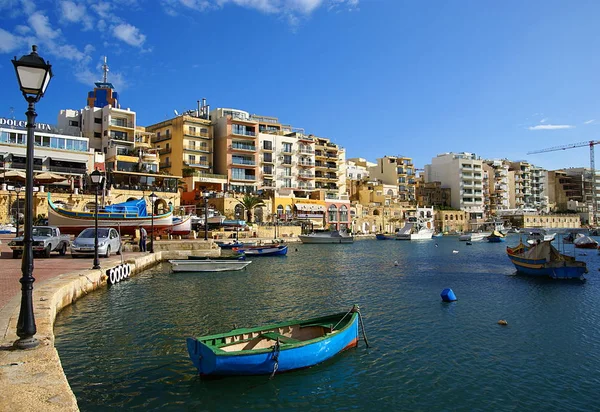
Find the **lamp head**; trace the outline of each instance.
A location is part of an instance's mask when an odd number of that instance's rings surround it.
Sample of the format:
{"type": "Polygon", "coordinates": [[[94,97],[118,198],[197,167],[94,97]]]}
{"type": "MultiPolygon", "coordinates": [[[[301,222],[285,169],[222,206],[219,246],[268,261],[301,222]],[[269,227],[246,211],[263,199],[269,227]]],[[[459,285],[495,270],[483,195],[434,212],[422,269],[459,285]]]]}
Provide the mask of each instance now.
{"type": "Polygon", "coordinates": [[[101,184],[103,180],[103,176],[101,172],[97,170],[95,170],[90,174],[90,178],[93,184],[97,186],[97,185],[101,184]]]}
{"type": "Polygon", "coordinates": [[[37,54],[37,46],[33,44],[31,54],[22,56],[18,61],[16,58],[12,62],[15,68],[20,88],[25,98],[29,102],[37,102],[44,94],[52,76],[52,66],[37,54]]]}
{"type": "Polygon", "coordinates": [[[150,199],[152,203],[154,203],[158,197],[153,191],[149,196],[149,200],[150,199]]]}

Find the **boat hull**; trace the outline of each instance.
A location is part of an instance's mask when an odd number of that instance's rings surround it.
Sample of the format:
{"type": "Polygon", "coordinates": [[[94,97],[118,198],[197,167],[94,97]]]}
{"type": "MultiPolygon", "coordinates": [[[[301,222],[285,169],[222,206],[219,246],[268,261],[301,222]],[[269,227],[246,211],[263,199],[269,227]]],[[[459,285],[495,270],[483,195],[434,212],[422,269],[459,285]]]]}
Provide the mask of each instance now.
{"type": "Polygon", "coordinates": [[[323,236],[299,235],[298,237],[302,243],[309,244],[349,244],[354,242],[353,236],[341,236],[339,237],[323,236]]]}
{"type": "Polygon", "coordinates": [[[376,239],[379,240],[390,240],[394,239],[394,237],[393,235],[377,234],[376,235],[376,239]]]}
{"type": "Polygon", "coordinates": [[[537,258],[528,253],[539,246],[528,247],[522,244],[515,248],[507,248],[507,255],[515,267],[518,273],[531,276],[549,277],[555,279],[582,279],[584,274],[587,273],[587,267],[585,262],[577,261],[573,258],[565,255],[553,253],[549,256],[553,256],[549,261],[546,256],[537,258]]]}
{"type": "Polygon", "coordinates": [[[241,247],[232,249],[235,252],[242,253],[248,256],[281,256],[286,255],[288,250],[288,246],[279,246],[275,247],[271,246],[266,246],[264,247],[255,247],[245,248],[241,247]]]}
{"type": "Polygon", "coordinates": [[[234,271],[243,269],[253,261],[241,260],[202,260],[188,259],[186,260],[169,260],[169,263],[171,263],[173,272],[211,272],[234,271]]]}
{"type": "MultiPolygon", "coordinates": [[[[299,344],[285,344],[284,340],[277,351],[275,347],[256,351],[246,351],[226,352],[213,349],[202,342],[201,338],[187,338],[187,349],[193,363],[202,375],[251,375],[270,374],[274,371],[283,372],[309,367],[320,363],[347,349],[357,346],[358,342],[358,314],[353,312],[351,320],[344,328],[334,333],[328,334],[321,338],[305,341],[299,344]]],[[[277,325],[263,327],[264,330],[277,329],[277,325]]]]}
{"type": "Polygon", "coordinates": [[[187,235],[191,233],[192,227],[192,216],[190,215],[180,217],[174,218],[173,217],[171,229],[170,227],[169,232],[172,235],[187,235]]]}

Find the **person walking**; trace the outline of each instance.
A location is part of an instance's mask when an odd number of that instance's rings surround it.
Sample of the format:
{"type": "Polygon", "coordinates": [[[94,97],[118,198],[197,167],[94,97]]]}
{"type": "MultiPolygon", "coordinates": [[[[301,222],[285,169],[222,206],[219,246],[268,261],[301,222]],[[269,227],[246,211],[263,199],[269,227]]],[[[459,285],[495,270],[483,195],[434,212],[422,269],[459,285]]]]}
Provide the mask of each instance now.
{"type": "Polygon", "coordinates": [[[147,240],[147,232],[143,226],[138,226],[140,227],[139,231],[140,233],[140,237],[139,244],[140,252],[146,252],[147,250],[146,246],[147,240]]]}

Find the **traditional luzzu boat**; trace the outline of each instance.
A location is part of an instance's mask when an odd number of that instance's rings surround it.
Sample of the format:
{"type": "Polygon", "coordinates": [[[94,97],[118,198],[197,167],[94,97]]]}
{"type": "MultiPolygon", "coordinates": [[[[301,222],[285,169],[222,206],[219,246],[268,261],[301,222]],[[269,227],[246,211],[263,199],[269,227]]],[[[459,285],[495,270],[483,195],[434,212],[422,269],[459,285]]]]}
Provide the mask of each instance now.
{"type": "MultiPolygon", "coordinates": [[[[148,233],[153,229],[155,234],[167,231],[172,228],[173,222],[172,210],[166,213],[152,216],[147,214],[146,203],[144,198],[107,206],[98,210],[98,227],[111,227],[118,228],[122,234],[134,235],[136,229],[142,226],[146,229],[148,233]]],[[[48,192],[48,225],[59,227],[62,233],[67,234],[79,234],[84,228],[95,226],[95,212],[74,211],[61,208],[54,204],[51,199],[51,194],[48,192]]]]}
{"type": "Polygon", "coordinates": [[[191,337],[187,338],[187,347],[190,358],[201,375],[249,375],[272,374],[313,366],[326,360],[347,349],[357,346],[359,337],[358,325],[360,316],[359,308],[355,305],[348,312],[300,321],[296,320],[259,327],[235,329],[229,332],[195,338],[191,337]]]}
{"type": "Polygon", "coordinates": [[[505,235],[498,231],[494,231],[493,233],[486,237],[486,239],[488,242],[493,243],[504,242],[505,240],[505,235]]]}
{"type": "Polygon", "coordinates": [[[551,241],[542,241],[532,245],[521,243],[514,248],[507,247],[507,255],[514,265],[518,273],[528,275],[549,277],[555,279],[583,279],[583,275],[588,272],[586,263],[581,261],[577,261],[574,257],[562,254],[551,244],[551,241]]]}
{"type": "Polygon", "coordinates": [[[266,245],[262,246],[240,247],[233,248],[232,252],[241,253],[248,256],[279,256],[286,255],[288,250],[288,245],[266,245]]]}

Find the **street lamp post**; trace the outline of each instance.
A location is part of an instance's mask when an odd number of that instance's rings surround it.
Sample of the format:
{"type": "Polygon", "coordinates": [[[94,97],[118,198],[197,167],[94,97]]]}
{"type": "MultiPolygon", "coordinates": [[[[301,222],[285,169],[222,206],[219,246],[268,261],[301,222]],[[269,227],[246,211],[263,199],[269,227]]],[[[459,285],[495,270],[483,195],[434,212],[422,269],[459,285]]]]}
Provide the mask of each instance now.
{"type": "Polygon", "coordinates": [[[16,235],[18,238],[19,234],[19,219],[20,205],[19,200],[20,200],[19,196],[22,190],[22,187],[20,183],[12,187],[12,189],[9,188],[11,192],[15,192],[16,194],[16,235]]]}
{"type": "Polygon", "coordinates": [[[17,326],[17,334],[19,338],[15,343],[15,347],[19,349],[28,349],[37,347],[40,343],[35,337],[36,327],[33,309],[33,285],[35,281],[33,274],[33,240],[32,236],[33,218],[33,174],[34,152],[34,139],[35,119],[38,115],[35,111],[35,103],[39,101],[44,94],[52,76],[51,65],[37,54],[37,46],[33,45],[31,54],[22,56],[19,60],[15,58],[12,62],[15,68],[21,92],[28,103],[26,130],[27,128],[26,155],[26,174],[24,228],[24,247],[21,267],[22,275],[20,280],[22,292],[20,310],[17,326]]]}
{"type": "Polygon", "coordinates": [[[205,226],[204,235],[204,240],[207,241],[208,239],[208,199],[210,195],[210,192],[206,191],[207,192],[203,192],[205,211],[205,221],[204,228],[205,226]]]}
{"type": "Polygon", "coordinates": [[[278,227],[278,216],[276,213],[273,215],[274,229],[274,238],[277,239],[278,237],[277,231],[278,227]]]}
{"type": "Polygon", "coordinates": [[[100,269],[99,259],[98,252],[98,190],[101,185],[103,181],[103,176],[98,170],[94,170],[90,175],[90,178],[95,188],[95,210],[94,217],[95,223],[94,246],[94,260],[92,269],[100,269]]]}
{"type": "Polygon", "coordinates": [[[151,202],[151,233],[150,252],[154,254],[154,210],[155,202],[158,197],[153,191],[149,196],[149,198],[151,202]]]}

